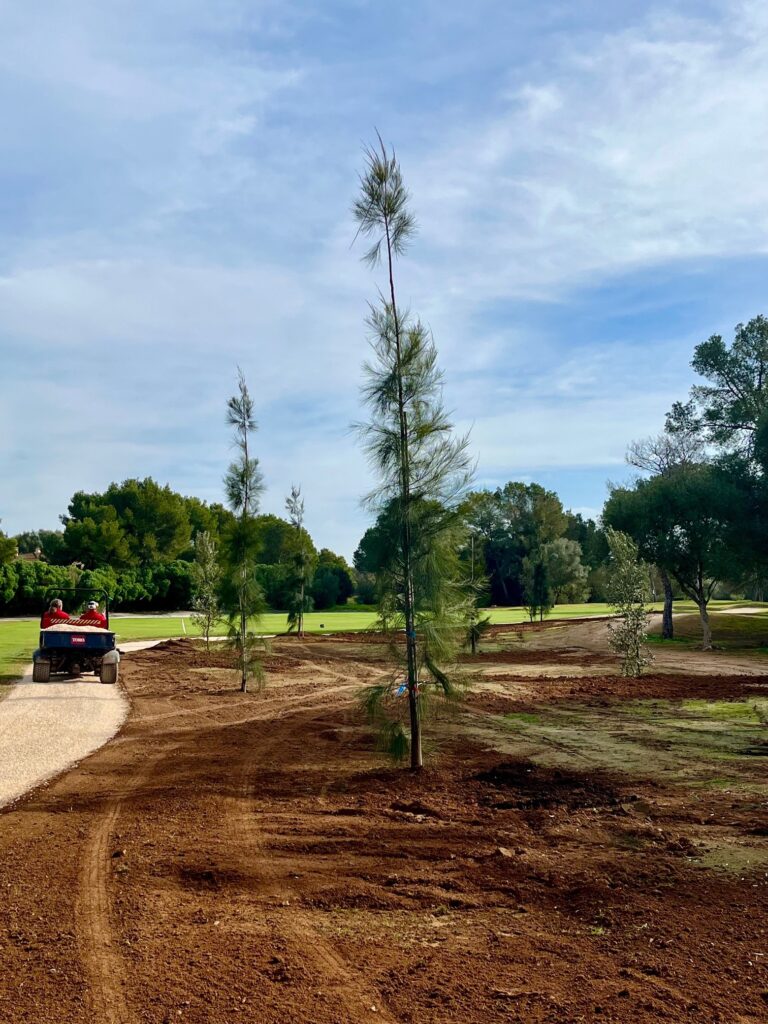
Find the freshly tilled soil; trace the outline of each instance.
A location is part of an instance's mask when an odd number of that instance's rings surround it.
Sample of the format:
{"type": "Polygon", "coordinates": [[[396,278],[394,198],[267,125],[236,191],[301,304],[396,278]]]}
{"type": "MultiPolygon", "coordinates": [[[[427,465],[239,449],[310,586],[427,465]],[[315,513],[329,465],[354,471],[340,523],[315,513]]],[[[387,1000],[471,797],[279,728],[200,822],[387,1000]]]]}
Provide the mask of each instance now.
{"type": "MultiPolygon", "coordinates": [[[[0,815],[0,1021],[10,1024],[185,1022],[192,1024],[396,1021],[416,1024],[609,1021],[637,1024],[658,1020],[755,1024],[768,1018],[768,882],[764,872],[728,873],[702,869],[692,855],[701,836],[721,831],[759,845],[766,822],[766,803],[710,790],[685,793],[649,780],[549,768],[494,753],[461,739],[455,728],[419,776],[381,762],[359,714],[356,693],[387,670],[371,641],[277,640],[266,660],[267,688],[242,696],[227,653],[177,641],[125,659],[122,672],[132,711],[118,738],[65,776],[0,815]]],[[[547,681],[549,698],[625,699],[626,680],[602,677],[547,681]]],[[[701,677],[648,679],[648,695],[701,696],[701,677]]],[[[733,692],[756,679],[719,680],[733,692]]]]}

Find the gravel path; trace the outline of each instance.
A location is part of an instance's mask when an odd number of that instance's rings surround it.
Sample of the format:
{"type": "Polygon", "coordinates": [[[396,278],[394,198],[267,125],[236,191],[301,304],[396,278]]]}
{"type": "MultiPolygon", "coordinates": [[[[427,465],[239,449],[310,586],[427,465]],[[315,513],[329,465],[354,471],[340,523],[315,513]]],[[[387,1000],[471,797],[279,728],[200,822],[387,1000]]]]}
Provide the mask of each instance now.
{"type": "MultiPolygon", "coordinates": [[[[63,771],[100,747],[115,735],[125,719],[129,706],[120,685],[102,685],[96,676],[87,675],[76,681],[57,679],[45,684],[32,682],[30,665],[28,672],[0,704],[0,807],[15,800],[30,789],[63,771]]],[[[121,651],[144,649],[159,642],[153,641],[121,644],[121,651]]]]}

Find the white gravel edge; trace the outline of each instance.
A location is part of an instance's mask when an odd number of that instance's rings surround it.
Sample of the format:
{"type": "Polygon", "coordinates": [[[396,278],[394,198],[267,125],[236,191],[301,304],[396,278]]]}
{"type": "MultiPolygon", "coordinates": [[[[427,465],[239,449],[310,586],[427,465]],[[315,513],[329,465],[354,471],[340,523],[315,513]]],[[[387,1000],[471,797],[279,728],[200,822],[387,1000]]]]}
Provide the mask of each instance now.
{"type": "MultiPolygon", "coordinates": [[[[7,806],[27,792],[64,771],[107,743],[119,730],[128,715],[129,703],[120,685],[101,684],[98,677],[89,675],[73,681],[56,679],[48,683],[32,683],[31,667],[0,704],[0,807],[7,806]]],[[[142,650],[163,641],[154,640],[120,644],[122,651],[142,650]]]]}

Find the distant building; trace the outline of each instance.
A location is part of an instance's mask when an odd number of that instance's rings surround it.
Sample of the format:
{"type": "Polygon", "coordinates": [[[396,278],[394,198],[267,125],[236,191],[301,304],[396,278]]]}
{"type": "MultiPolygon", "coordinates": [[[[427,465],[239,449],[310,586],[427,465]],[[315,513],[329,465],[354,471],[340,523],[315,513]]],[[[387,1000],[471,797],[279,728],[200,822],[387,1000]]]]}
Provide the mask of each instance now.
{"type": "Polygon", "coordinates": [[[21,561],[30,562],[42,561],[43,554],[41,549],[37,548],[34,552],[28,552],[17,555],[17,560],[21,561]]]}

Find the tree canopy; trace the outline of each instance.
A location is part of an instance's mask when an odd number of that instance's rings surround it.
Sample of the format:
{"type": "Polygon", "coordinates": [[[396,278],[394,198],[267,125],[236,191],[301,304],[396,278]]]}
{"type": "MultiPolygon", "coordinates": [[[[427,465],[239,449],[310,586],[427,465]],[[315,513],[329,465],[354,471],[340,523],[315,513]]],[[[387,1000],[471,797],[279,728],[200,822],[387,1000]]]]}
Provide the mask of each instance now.
{"type": "Polygon", "coordinates": [[[512,481],[493,491],[485,490],[470,493],[461,507],[471,552],[467,557],[476,557],[479,549],[489,585],[489,600],[494,605],[522,605],[526,598],[526,580],[532,580],[532,565],[537,561],[546,562],[549,585],[562,600],[569,590],[571,599],[585,599],[588,591],[587,581],[589,569],[582,564],[581,538],[590,540],[597,563],[605,560],[607,552],[606,544],[598,545],[593,535],[598,532],[595,526],[566,512],[557,494],[538,484],[512,481]],[[573,529],[575,536],[566,537],[568,529],[573,529]]]}
{"type": "Polygon", "coordinates": [[[0,565],[11,562],[16,556],[18,551],[16,539],[8,537],[0,530],[0,565]]]}
{"type": "Polygon", "coordinates": [[[113,483],[102,493],[76,492],[70,501],[67,512],[62,518],[64,529],[61,543],[53,545],[48,537],[48,547],[40,545],[49,560],[61,563],[77,562],[88,568],[107,565],[117,568],[150,565],[179,558],[192,561],[194,538],[200,532],[207,532],[218,539],[232,519],[232,514],[220,505],[208,505],[197,498],[187,498],[149,478],[113,483]]]}
{"type": "Polygon", "coordinates": [[[756,429],[768,407],[768,319],[760,314],[745,324],[738,324],[730,348],[720,335],[715,334],[695,348],[692,364],[693,369],[708,382],[692,387],[692,395],[701,416],[701,422],[710,440],[717,445],[749,455],[753,454],[756,429]]]}
{"type": "Polygon", "coordinates": [[[637,545],[640,557],[667,570],[687,596],[697,604],[701,615],[705,646],[711,645],[706,608],[717,583],[732,574],[742,547],[741,533],[745,510],[745,495],[743,484],[729,472],[717,466],[701,465],[681,468],[673,472],[638,481],[631,488],[614,488],[606,505],[603,518],[606,524],[630,536],[637,545]]]}

